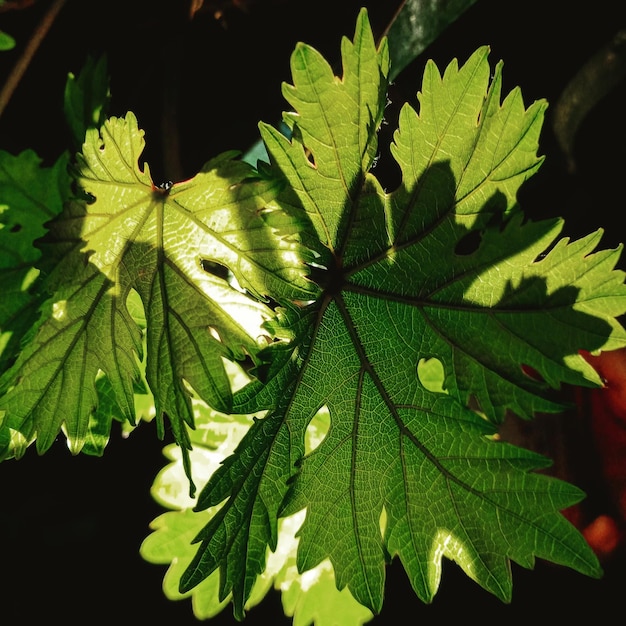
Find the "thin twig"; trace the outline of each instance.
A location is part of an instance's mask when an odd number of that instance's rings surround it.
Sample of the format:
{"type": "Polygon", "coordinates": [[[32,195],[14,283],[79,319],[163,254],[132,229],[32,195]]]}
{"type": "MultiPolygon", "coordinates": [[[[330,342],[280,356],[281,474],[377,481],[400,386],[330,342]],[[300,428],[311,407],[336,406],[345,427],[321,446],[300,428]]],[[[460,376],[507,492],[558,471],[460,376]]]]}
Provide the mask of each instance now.
{"type": "Polygon", "coordinates": [[[22,54],[13,67],[7,79],[0,92],[0,116],[2,115],[20,81],[33,58],[39,46],[42,42],[64,4],[67,0],[54,0],[36,28],[29,40],[22,54]]]}

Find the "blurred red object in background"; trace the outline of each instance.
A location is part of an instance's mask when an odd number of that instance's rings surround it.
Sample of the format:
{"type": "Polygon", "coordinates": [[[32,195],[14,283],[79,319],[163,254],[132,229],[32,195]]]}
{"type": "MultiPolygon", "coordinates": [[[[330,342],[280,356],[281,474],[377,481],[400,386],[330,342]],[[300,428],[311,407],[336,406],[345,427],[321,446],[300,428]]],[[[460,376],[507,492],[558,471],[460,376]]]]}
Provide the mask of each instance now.
{"type": "Polygon", "coordinates": [[[609,514],[602,513],[583,529],[583,533],[588,541],[599,557],[607,557],[621,545],[624,539],[626,523],[626,348],[613,351],[603,352],[596,356],[583,351],[582,355],[594,368],[602,378],[604,384],[602,388],[578,390],[578,399],[583,394],[588,395],[586,403],[594,445],[606,486],[607,494],[614,508],[609,514]]]}

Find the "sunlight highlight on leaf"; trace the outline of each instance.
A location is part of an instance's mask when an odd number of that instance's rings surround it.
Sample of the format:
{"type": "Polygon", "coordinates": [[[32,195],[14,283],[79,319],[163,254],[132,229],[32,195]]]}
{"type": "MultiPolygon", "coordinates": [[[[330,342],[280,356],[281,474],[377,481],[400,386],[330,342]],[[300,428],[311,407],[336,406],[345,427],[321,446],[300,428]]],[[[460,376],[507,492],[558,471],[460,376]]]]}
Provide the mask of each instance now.
{"type": "Polygon", "coordinates": [[[525,107],[519,88],[502,98],[502,63],[490,68],[488,47],[479,48],[463,65],[454,59],[442,74],[432,61],[427,64],[417,107],[404,105],[390,151],[403,176],[397,188],[387,193],[369,170],[378,149],[376,133],[384,111],[388,56],[384,40],[377,51],[365,12],[360,13],[353,41],[342,40],[343,75],[337,76],[314,49],[300,43],[292,55],[292,83],[282,90],[293,111],[286,115],[291,137],[263,124],[261,130],[275,175],[285,182],[275,201],[287,211],[305,215],[320,242],[305,232],[318,254],[310,273],[323,292],[308,307],[284,309],[268,327],[277,339],[261,353],[256,379],[234,396],[238,410],[267,410],[204,487],[195,506],[199,510],[223,503],[218,515],[198,534],[199,550],[180,581],[185,592],[219,569],[222,595],[232,594],[236,618],[242,618],[267,550],[277,549],[279,518],[307,511],[298,535],[297,570],[303,573],[330,564],[338,587],[375,614],[381,610],[388,558],[400,558],[419,599],[431,601],[439,585],[442,557],[455,560],[475,581],[505,602],[512,596],[511,561],[529,569],[539,557],[597,577],[601,569],[591,549],[560,512],[583,497],[579,489],[538,472],[550,464],[545,457],[498,441],[497,426],[508,410],[530,419],[536,411],[560,411],[557,391],[562,384],[593,384],[599,382],[578,355],[581,348],[626,345],[626,334],[616,318],[626,311],[624,273],[614,269],[620,250],[596,252],[597,234],[576,242],[558,241],[559,221],[525,222],[516,198],[521,184],[542,165],[536,149],[546,104],[542,100],[525,107]],[[322,440],[311,440],[322,407],[330,422],[322,440]],[[527,377],[522,366],[530,367],[539,375],[527,377]]]}
{"type": "MultiPolygon", "coordinates": [[[[233,400],[225,361],[251,359],[268,343],[265,325],[275,314],[265,303],[268,294],[275,298],[310,300],[317,291],[316,285],[305,279],[304,250],[298,240],[298,221],[279,211],[274,202],[278,183],[264,178],[230,152],[211,160],[196,177],[165,189],[154,187],[148,166],[138,164],[145,142],[132,112],[124,118],[109,118],[100,129],[89,128],[75,167],[75,179],[86,197],[73,199],[50,228],[50,238],[63,242],[63,255],[45,282],[51,297],[45,308],[51,310],[3,383],[9,392],[0,402],[0,408],[7,412],[6,426],[20,430],[30,442],[36,437],[38,450],[45,452],[62,427],[74,452],[81,451],[90,432],[106,444],[110,417],[102,412],[100,425],[90,421],[99,402],[95,381],[99,370],[110,380],[109,399],[117,402],[123,422],[135,423],[133,385],[141,378],[137,362],[145,362],[145,379],[152,392],[160,435],[164,434],[163,418],[168,417],[175,438],[186,456],[191,444],[185,425],[193,425],[192,399],[196,396],[217,410],[228,411],[233,400]],[[220,264],[233,272],[233,282],[204,270],[203,262],[220,264]],[[29,379],[29,390],[21,388],[22,379],[29,379]]],[[[94,451],[103,446],[92,441],[94,451]]]]}
{"type": "Polygon", "coordinates": [[[281,88],[289,107],[281,127],[259,124],[269,160],[255,169],[232,151],[216,156],[188,180],[156,186],[142,157],[145,136],[132,112],[91,127],[109,93],[97,68],[91,68],[96,101],[88,102],[80,84],[68,83],[73,134],[86,139],[68,171],[65,157],[46,170],[32,152],[13,157],[0,152],[0,275],[9,298],[0,303],[0,459],[22,456],[31,443],[42,454],[63,434],[71,453],[102,454],[115,424],[126,435],[141,422],[154,419],[159,436],[171,435],[175,442],[164,447],[166,465],[153,483],[152,498],[169,511],[155,519],[140,552],[146,560],[168,566],[163,588],[168,599],[190,598],[197,618],[211,618],[230,603],[236,620],[276,588],[295,626],[358,626],[382,610],[388,562],[399,559],[419,600],[430,602],[438,591],[445,557],[503,602],[512,599],[512,563],[531,569],[539,558],[597,578],[602,570],[590,546],[561,512],[584,498],[581,489],[548,475],[549,459],[501,440],[498,428],[508,412],[525,419],[562,410],[563,386],[603,384],[584,354],[626,346],[626,333],[619,320],[626,312],[625,272],[615,269],[622,249],[600,250],[601,230],[576,240],[561,237],[562,220],[526,220],[519,205],[519,189],[543,164],[537,148],[547,103],[541,100],[526,105],[518,87],[503,95],[502,61],[491,67],[487,45],[441,70],[429,60],[417,98],[401,107],[390,148],[378,146],[391,70],[388,40],[375,41],[365,9],[358,16],[353,38],[341,41],[341,67],[336,70],[314,47],[298,42],[291,57],[291,81],[281,88]],[[389,191],[380,175],[386,159],[401,180],[389,191]]]}
{"type": "MultiPolygon", "coordinates": [[[[219,572],[215,571],[192,590],[182,593],[177,588],[182,571],[192,559],[195,549],[191,542],[202,526],[215,515],[219,507],[200,512],[191,512],[196,500],[189,498],[182,456],[178,447],[171,445],[164,448],[164,454],[170,463],[156,477],[151,491],[153,498],[165,508],[176,510],[160,516],[151,523],[152,532],[141,545],[141,556],[149,562],[169,565],[164,581],[164,592],[169,599],[178,600],[191,597],[195,618],[206,619],[215,616],[229,605],[231,596],[219,600],[219,572]]],[[[277,545],[275,551],[269,551],[264,569],[256,580],[246,606],[246,611],[260,603],[273,588],[281,592],[286,615],[294,617],[294,624],[302,625],[331,626],[340,615],[344,626],[359,626],[373,618],[371,612],[357,603],[347,590],[340,592],[335,587],[332,567],[328,561],[300,575],[296,566],[297,532],[305,517],[305,510],[279,521],[277,545]]],[[[231,453],[251,423],[251,416],[225,416],[197,405],[196,421],[197,430],[190,434],[194,442],[191,458],[194,475],[199,483],[208,480],[223,459],[231,453]]],[[[234,387],[241,383],[240,375],[231,363],[234,387]]],[[[323,424],[328,413],[320,410],[320,418],[323,424]]]]}

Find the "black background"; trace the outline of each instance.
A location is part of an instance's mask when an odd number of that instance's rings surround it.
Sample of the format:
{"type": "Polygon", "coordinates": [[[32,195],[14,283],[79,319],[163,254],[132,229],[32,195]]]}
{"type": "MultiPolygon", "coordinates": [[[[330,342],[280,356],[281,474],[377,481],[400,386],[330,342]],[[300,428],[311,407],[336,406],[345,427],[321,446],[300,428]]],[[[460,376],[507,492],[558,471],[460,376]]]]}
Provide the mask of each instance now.
{"type": "MultiPolygon", "coordinates": [[[[381,33],[399,3],[394,1],[286,0],[253,2],[247,11],[229,10],[221,22],[207,11],[185,20],[185,2],[68,0],[0,120],[0,147],[14,154],[31,147],[50,164],[69,144],[60,106],[67,72],[79,73],[87,54],[108,53],[112,83],[112,114],[121,115],[132,109],[146,133],[146,157],[156,182],[169,178],[162,157],[159,122],[162,90],[175,85],[179,90],[179,115],[183,174],[191,177],[208,159],[227,149],[246,150],[257,138],[257,121],[276,122],[284,106],[279,83],[289,79],[289,54],[298,40],[310,43],[332,61],[338,58],[340,36],[352,35],[359,6],[368,6],[375,34],[381,33]]],[[[164,511],[149,497],[150,484],[165,462],[153,425],[144,425],[126,441],[115,430],[104,458],[71,457],[61,440],[42,458],[31,449],[22,460],[0,464],[0,541],[2,576],[0,584],[0,622],[37,624],[57,621],[66,624],[134,623],[195,624],[189,600],[176,603],[164,599],[160,587],[165,568],[145,563],[137,552],[152,519],[164,511]]],[[[543,97],[553,104],[579,67],[620,29],[626,27],[621,2],[601,0],[592,3],[480,0],[398,78],[392,92],[393,101],[414,100],[425,58],[433,58],[442,69],[454,56],[463,62],[479,45],[490,44],[492,63],[504,59],[504,93],[520,84],[526,104],[543,97]]],[[[414,595],[398,562],[389,567],[384,609],[372,624],[449,619],[471,616],[488,623],[515,618],[548,622],[590,615],[594,620],[620,610],[626,579],[623,555],[608,562],[603,580],[591,580],[565,569],[539,563],[533,572],[513,566],[514,596],[511,605],[504,605],[472,582],[454,564],[446,563],[441,588],[432,605],[423,605],[414,595]]],[[[539,151],[548,159],[520,196],[524,207],[532,217],[563,215],[567,220],[567,232],[577,236],[605,227],[604,247],[612,247],[623,240],[623,172],[626,162],[625,81],[594,108],[581,127],[576,146],[577,173],[569,175],[551,132],[549,108],[539,151]]],[[[41,0],[27,10],[0,14],[0,27],[18,38],[18,50],[0,55],[0,81],[5,76],[49,2],[41,0]]],[[[247,624],[289,624],[274,592],[245,618],[247,624]]],[[[212,623],[235,624],[229,608],[212,623]]]]}

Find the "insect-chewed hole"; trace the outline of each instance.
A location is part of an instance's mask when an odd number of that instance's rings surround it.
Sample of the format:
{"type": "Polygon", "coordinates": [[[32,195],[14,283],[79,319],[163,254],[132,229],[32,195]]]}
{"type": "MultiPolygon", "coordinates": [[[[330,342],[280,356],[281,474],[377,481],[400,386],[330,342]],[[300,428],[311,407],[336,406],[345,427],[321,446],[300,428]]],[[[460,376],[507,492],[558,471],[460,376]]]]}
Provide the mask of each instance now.
{"type": "Polygon", "coordinates": [[[524,375],[533,380],[541,382],[545,380],[538,371],[532,367],[526,364],[522,364],[521,369],[524,375]]]}
{"type": "Polygon", "coordinates": [[[126,306],[128,311],[133,319],[142,329],[146,329],[146,314],[143,302],[138,292],[134,289],[130,289],[126,301],[126,306]]]}
{"type": "Polygon", "coordinates": [[[230,275],[230,270],[225,266],[221,264],[211,260],[205,259],[200,259],[200,265],[202,269],[206,272],[224,280],[228,280],[230,275]]]}
{"type": "Polygon", "coordinates": [[[325,404],[316,413],[308,424],[305,434],[305,454],[308,454],[315,450],[323,441],[327,435],[330,427],[330,413],[328,408],[325,404]]]}
{"type": "Polygon", "coordinates": [[[387,527],[388,518],[386,509],[383,505],[379,519],[379,527],[382,539],[384,539],[387,527]]]}
{"type": "Polygon", "coordinates": [[[208,327],[209,332],[214,339],[222,343],[222,339],[218,331],[215,327],[211,326],[208,327]]]}
{"type": "Polygon", "coordinates": [[[316,167],[316,164],[314,156],[312,152],[308,149],[305,150],[305,155],[310,164],[314,167],[316,167]]]}
{"type": "Polygon", "coordinates": [[[445,375],[444,368],[442,362],[436,358],[432,357],[430,358],[424,358],[420,359],[417,365],[417,372],[418,378],[423,387],[429,391],[436,393],[449,393],[444,389],[445,375]]]}
{"type": "Polygon", "coordinates": [[[478,250],[482,239],[482,234],[478,231],[471,231],[462,237],[457,243],[454,250],[455,254],[462,256],[467,256],[472,254],[478,250]]]}

